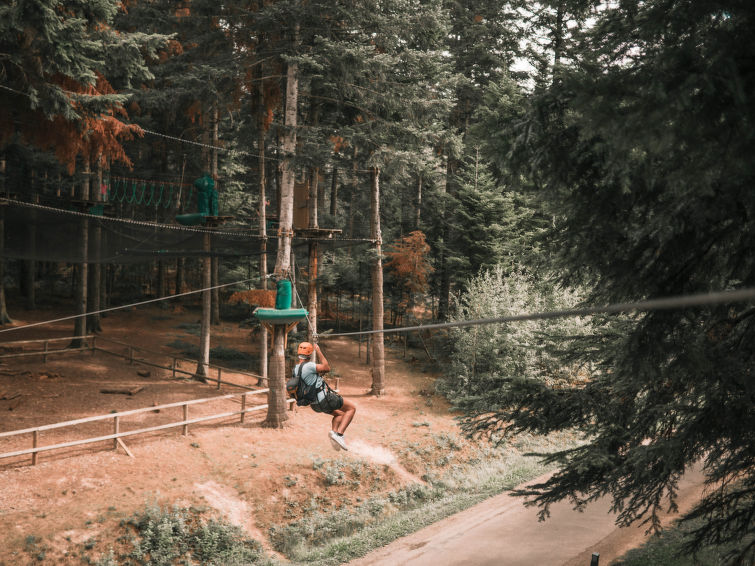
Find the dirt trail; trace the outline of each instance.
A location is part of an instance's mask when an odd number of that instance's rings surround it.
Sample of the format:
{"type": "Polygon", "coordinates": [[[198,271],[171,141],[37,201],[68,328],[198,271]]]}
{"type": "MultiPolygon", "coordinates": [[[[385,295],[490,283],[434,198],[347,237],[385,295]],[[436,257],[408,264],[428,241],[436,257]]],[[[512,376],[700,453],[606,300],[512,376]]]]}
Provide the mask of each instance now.
{"type": "MultiPolygon", "coordinates": [[[[350,562],[349,566],[375,566],[400,564],[404,566],[503,566],[588,566],[593,552],[600,553],[600,565],[606,565],[645,540],[644,527],[617,528],[609,511],[610,502],[605,498],[591,505],[583,512],[574,511],[568,501],[553,505],[550,518],[544,522],[538,522],[536,509],[523,507],[521,499],[502,494],[396,541],[360,559],[350,562]]],[[[703,488],[703,476],[698,469],[688,473],[680,483],[679,507],[681,512],[688,510],[701,495],[703,488]]],[[[678,515],[664,519],[668,522],[678,515]]]]}

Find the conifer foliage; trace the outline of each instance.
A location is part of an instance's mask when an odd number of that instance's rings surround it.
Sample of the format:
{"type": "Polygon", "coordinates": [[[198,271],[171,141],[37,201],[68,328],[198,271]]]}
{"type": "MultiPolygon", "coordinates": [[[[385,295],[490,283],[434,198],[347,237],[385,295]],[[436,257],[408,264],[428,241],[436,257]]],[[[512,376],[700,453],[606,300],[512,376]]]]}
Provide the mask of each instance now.
{"type": "Polygon", "coordinates": [[[144,62],[144,55],[154,55],[165,37],[140,34],[117,34],[110,25],[121,3],[113,0],[86,2],[63,0],[34,0],[26,2],[9,2],[0,7],[0,60],[2,67],[3,87],[0,91],[0,146],[4,146],[18,134],[21,141],[52,151],[73,170],[77,155],[90,155],[101,151],[104,158],[130,162],[119,140],[131,138],[138,128],[124,123],[125,113],[123,105],[127,97],[116,92],[113,86],[130,86],[132,82],[151,76],[144,62]]]}
{"type": "MultiPolygon", "coordinates": [[[[755,169],[751,157],[755,152],[755,71],[754,6],[746,1],[694,2],[654,0],[621,2],[606,8],[583,37],[574,67],[562,70],[559,80],[533,97],[530,117],[511,125],[512,153],[522,173],[535,178],[555,222],[551,237],[554,266],[564,283],[589,288],[588,302],[598,304],[755,286],[755,201],[752,197],[755,169]]],[[[590,381],[556,388],[517,372],[502,377],[502,385],[466,403],[468,430],[482,432],[504,425],[509,430],[543,433],[575,427],[584,432],[586,444],[551,457],[562,469],[546,481],[522,491],[543,507],[567,497],[579,507],[603,495],[611,495],[620,525],[640,521],[656,529],[659,509],[674,508],[678,480],[690,466],[701,465],[709,483],[703,500],[687,517],[704,519],[688,543],[691,551],[709,543],[737,543],[732,563],[752,564],[755,559],[755,305],[731,304],[718,307],[652,312],[595,321],[595,333],[571,343],[570,357],[594,367],[590,381]]]]}

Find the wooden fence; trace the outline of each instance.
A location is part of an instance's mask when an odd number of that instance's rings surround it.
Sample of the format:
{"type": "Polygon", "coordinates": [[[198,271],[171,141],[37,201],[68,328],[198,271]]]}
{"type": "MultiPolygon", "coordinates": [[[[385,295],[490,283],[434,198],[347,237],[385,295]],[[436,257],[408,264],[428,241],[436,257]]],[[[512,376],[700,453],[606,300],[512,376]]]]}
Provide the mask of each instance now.
{"type": "MultiPolygon", "coordinates": [[[[106,441],[112,441],[114,450],[120,445],[130,456],[131,453],[120,438],[142,434],[178,427],[183,427],[183,434],[187,436],[189,425],[212,420],[236,416],[240,416],[240,422],[244,423],[246,414],[267,408],[268,404],[263,404],[247,407],[247,397],[267,393],[269,389],[261,389],[253,391],[224,395],[208,398],[179,402],[124,411],[18,430],[0,433],[0,438],[31,434],[32,448],[4,453],[0,453],[0,459],[32,454],[32,465],[37,465],[39,452],[55,450],[106,441]],[[112,421],[112,434],[105,435],[39,447],[40,433],[61,428],[90,423],[99,421],[112,421]],[[121,418],[142,413],[153,412],[182,406],[183,416],[182,420],[155,426],[122,432],[120,430],[121,418]],[[215,401],[240,398],[241,403],[241,409],[193,418],[189,419],[189,406],[215,401]]],[[[287,400],[288,405],[292,407],[293,400],[287,400]]]]}
{"type": "MultiPolygon", "coordinates": [[[[112,441],[114,450],[120,445],[127,453],[132,455],[123,441],[123,437],[149,433],[182,426],[184,436],[188,433],[188,425],[217,419],[240,416],[240,422],[244,423],[246,414],[268,408],[267,403],[247,407],[248,397],[267,393],[268,389],[257,389],[247,385],[222,380],[223,372],[239,374],[257,378],[262,376],[248,372],[206,364],[207,371],[216,371],[216,377],[202,376],[205,380],[215,382],[219,390],[221,384],[241,388],[248,391],[208,398],[179,402],[113,413],[0,433],[0,438],[30,434],[32,447],[0,454],[1,459],[31,454],[33,465],[37,464],[39,452],[56,450],[104,441],[112,441]],[[56,444],[39,446],[41,432],[99,421],[112,421],[112,434],[56,444]],[[124,432],[120,432],[121,418],[142,413],[153,412],[182,406],[183,417],[180,421],[124,432]],[[240,399],[241,410],[189,418],[189,406],[227,399],[234,400],[240,399]]],[[[180,368],[178,362],[183,361],[198,365],[197,360],[149,350],[99,336],[90,336],[67,337],[17,341],[0,343],[0,347],[23,348],[28,345],[41,345],[40,350],[15,352],[0,355],[0,359],[41,355],[46,363],[48,356],[76,352],[91,351],[92,355],[99,351],[126,359],[132,364],[137,363],[171,371],[174,378],[179,374],[195,377],[196,371],[188,371],[180,368]],[[170,366],[164,365],[136,356],[137,352],[168,358],[173,361],[170,366]],[[85,345],[73,348],[67,347],[50,349],[50,345],[59,342],[70,342],[80,339],[85,345]],[[126,349],[125,353],[102,348],[103,341],[126,349]]],[[[289,398],[286,402],[291,410],[295,401],[289,398]]]]}
{"type": "MultiPolygon", "coordinates": [[[[30,351],[14,352],[0,355],[0,359],[33,356],[42,356],[45,363],[50,355],[56,355],[76,352],[89,351],[94,355],[97,351],[120,357],[127,360],[132,364],[136,363],[171,371],[174,379],[178,373],[192,377],[196,376],[196,370],[188,371],[180,368],[178,362],[183,361],[196,366],[199,362],[190,358],[172,355],[164,352],[157,352],[100,336],[88,335],[82,336],[15,341],[0,343],[0,348],[11,348],[37,344],[41,345],[41,349],[30,351]],[[171,365],[164,365],[134,355],[138,352],[167,358],[172,361],[171,365]],[[67,347],[51,349],[49,344],[59,342],[71,342],[75,340],[81,340],[84,345],[76,348],[67,347]],[[115,351],[101,347],[104,342],[126,348],[126,353],[115,351]]],[[[213,364],[205,364],[207,371],[216,373],[216,378],[210,375],[202,376],[205,380],[215,382],[219,390],[221,385],[233,386],[250,390],[255,390],[250,386],[222,380],[223,373],[233,373],[261,379],[260,375],[245,371],[223,367],[213,364]]]]}

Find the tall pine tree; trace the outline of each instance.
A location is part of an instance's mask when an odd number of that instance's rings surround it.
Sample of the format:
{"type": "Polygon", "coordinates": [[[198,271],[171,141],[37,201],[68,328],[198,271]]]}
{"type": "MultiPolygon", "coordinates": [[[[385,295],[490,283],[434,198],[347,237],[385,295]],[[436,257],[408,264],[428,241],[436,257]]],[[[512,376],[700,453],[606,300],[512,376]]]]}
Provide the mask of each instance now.
{"type": "MultiPolygon", "coordinates": [[[[751,32],[755,18],[755,5],[734,0],[709,3],[658,0],[630,1],[604,6],[570,68],[534,98],[529,118],[511,126],[519,141],[511,153],[521,169],[540,180],[539,188],[556,220],[550,241],[562,283],[588,288],[591,305],[755,286],[755,201],[752,197],[755,169],[751,156],[755,151],[755,40],[751,32]]],[[[588,383],[556,388],[524,375],[502,375],[500,386],[465,404],[467,430],[488,431],[504,423],[510,430],[543,433],[576,427],[585,433],[585,445],[548,457],[562,466],[559,472],[524,491],[543,507],[567,497],[579,506],[609,494],[621,525],[641,521],[658,528],[658,513],[666,506],[673,508],[678,480],[691,465],[700,462],[709,485],[703,498],[684,519],[699,519],[689,541],[689,551],[710,544],[732,543],[737,549],[730,562],[751,565],[755,559],[755,380],[755,305],[750,303],[645,312],[595,321],[596,334],[571,345],[569,357],[592,365],[596,369],[588,383]]]]}

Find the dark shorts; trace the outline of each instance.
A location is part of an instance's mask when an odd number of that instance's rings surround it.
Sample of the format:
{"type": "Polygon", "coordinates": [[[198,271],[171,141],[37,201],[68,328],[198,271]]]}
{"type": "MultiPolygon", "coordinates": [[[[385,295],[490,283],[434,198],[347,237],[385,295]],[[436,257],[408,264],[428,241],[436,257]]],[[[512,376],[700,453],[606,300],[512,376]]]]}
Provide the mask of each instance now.
{"type": "Polygon", "coordinates": [[[326,396],[321,403],[315,403],[311,404],[312,409],[316,412],[331,414],[333,411],[338,410],[343,406],[343,398],[332,390],[328,389],[326,392],[326,396]]]}

